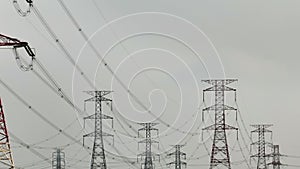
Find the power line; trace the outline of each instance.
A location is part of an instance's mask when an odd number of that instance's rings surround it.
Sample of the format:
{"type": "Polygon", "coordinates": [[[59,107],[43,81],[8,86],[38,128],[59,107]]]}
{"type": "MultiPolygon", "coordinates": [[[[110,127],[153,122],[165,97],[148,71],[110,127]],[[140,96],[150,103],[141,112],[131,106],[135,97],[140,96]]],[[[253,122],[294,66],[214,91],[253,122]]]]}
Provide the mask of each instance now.
{"type": "MultiPolygon", "coordinates": [[[[81,146],[82,146],[82,143],[67,133],[50,121],[44,116],[42,114],[44,113],[41,113],[36,109],[33,107],[20,96],[12,89],[5,83],[0,78],[0,84],[4,87],[12,94],[22,103],[30,110],[40,118],[52,127],[63,134],[65,136],[71,140],[72,140],[77,144],[81,146]]],[[[110,155],[114,157],[114,159],[120,159],[128,164],[132,165],[131,164],[126,157],[114,154],[110,152],[106,152],[110,155]]],[[[82,147],[86,150],[86,151],[90,149],[89,147],[85,146],[82,147]]],[[[116,152],[120,154],[120,152],[114,147],[113,147],[116,151],[116,152]]]]}
{"type": "MultiPolygon", "coordinates": [[[[50,74],[40,62],[36,59],[35,60],[40,68],[44,74],[52,84],[53,85],[48,84],[48,82],[34,70],[35,75],[37,76],[49,87],[62,98],[72,107],[78,112],[82,114],[82,112],[71,100],[65,93],[62,89],[50,74]]],[[[55,40],[59,45],[64,52],[68,57],[72,64],[77,68],[77,67],[74,60],[72,58],[71,56],[64,46],[60,43],[59,39],[55,38],[57,37],[54,32],[50,29],[50,27],[47,23],[45,19],[41,16],[40,12],[35,8],[34,8],[32,4],[31,3],[31,7],[37,16],[41,21],[47,29],[50,34],[55,40]],[[71,61],[73,60],[73,62],[71,61]]],[[[85,75],[84,74],[81,70],[81,75],[85,75]]],[[[93,85],[91,82],[88,84],[93,85]]],[[[87,78],[84,80],[88,80],[87,78]]],[[[119,150],[114,149],[117,151],[119,150]]]]}
{"type": "Polygon", "coordinates": [[[11,132],[9,133],[11,137],[15,140],[21,145],[26,148],[32,153],[41,159],[46,162],[50,165],[52,164],[51,161],[51,159],[46,157],[34,149],[31,148],[29,144],[26,143],[22,140],[12,133],[11,132]]]}
{"type": "MultiPolygon", "coordinates": [[[[114,72],[112,68],[109,65],[98,51],[94,45],[90,42],[88,37],[87,35],[76,20],[73,16],[70,11],[62,0],[58,0],[59,3],[66,13],[78,31],[83,38],[92,50],[101,61],[103,64],[112,75],[119,83],[127,92],[143,109],[149,113],[154,117],[160,122],[168,127],[175,129],[174,128],[174,127],[169,124],[158,117],[157,117],[149,110],[148,109],[136,95],[130,90],[114,72]]],[[[177,130],[181,131],[178,129],[177,129],[177,130]]],[[[34,9],[36,9],[35,7],[34,9]]]]}
{"type": "MultiPolygon", "coordinates": [[[[61,90],[57,85],[55,85],[55,81],[52,81],[52,84],[53,82],[55,86],[57,86],[58,90],[61,90]]],[[[47,73],[46,72],[46,74],[47,74],[47,73]]],[[[48,77],[49,77],[49,76],[48,75],[48,77]]],[[[50,78],[51,78],[51,77],[50,76],[50,78]]]]}

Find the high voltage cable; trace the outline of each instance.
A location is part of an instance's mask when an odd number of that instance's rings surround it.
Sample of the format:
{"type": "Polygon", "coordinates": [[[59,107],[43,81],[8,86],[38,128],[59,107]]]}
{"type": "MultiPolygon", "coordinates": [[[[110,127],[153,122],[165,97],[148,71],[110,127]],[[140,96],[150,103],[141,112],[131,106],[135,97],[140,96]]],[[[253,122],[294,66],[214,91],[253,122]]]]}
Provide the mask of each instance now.
{"type": "Polygon", "coordinates": [[[249,139],[250,141],[251,139],[251,137],[247,129],[246,128],[245,122],[244,121],[242,117],[242,113],[241,112],[238,104],[236,100],[235,103],[235,104],[237,108],[237,110],[239,114],[239,116],[240,118],[245,131],[249,139]]]}
{"type": "MultiPolygon", "coordinates": [[[[70,135],[61,129],[45,117],[37,110],[33,107],[27,102],[19,95],[5,83],[4,82],[4,81],[0,79],[0,84],[4,87],[12,94],[22,103],[35,114],[49,125],[53,128],[60,132],[65,136],[71,140],[72,140],[81,146],[86,150],[89,150],[90,148],[86,146],[83,146],[81,142],[74,138],[70,135]]],[[[125,163],[128,159],[123,156],[117,155],[107,151],[105,152],[109,154],[109,155],[117,158],[117,159],[121,158],[125,163]]],[[[116,151],[118,151],[117,149],[116,151]]]]}
{"type": "MultiPolygon", "coordinates": [[[[95,0],[92,0],[93,3],[97,10],[99,14],[103,19],[105,22],[106,23],[108,22],[106,17],[105,17],[103,13],[98,5],[95,0]]],[[[144,74],[146,78],[150,83],[151,84],[155,87],[159,87],[159,85],[153,80],[148,76],[147,72],[144,72],[144,74]]],[[[110,30],[112,33],[116,38],[117,39],[119,38],[117,33],[116,32],[113,28],[113,27],[108,26],[111,28],[110,30]]],[[[123,43],[120,43],[120,46],[123,48],[127,55],[131,54],[130,53],[123,43]]],[[[179,103],[171,97],[167,96],[168,99],[172,101],[175,105],[179,105],[179,103]]],[[[140,68],[140,67],[137,62],[133,59],[134,64],[139,68],[140,68]]]]}
{"type": "MultiPolygon", "coordinates": [[[[97,90],[93,83],[90,81],[86,75],[76,63],[72,57],[70,53],[66,48],[60,41],[60,40],[54,32],[50,27],[48,23],[46,21],[42,16],[38,10],[39,9],[34,8],[34,11],[36,15],[40,20],[45,27],[48,32],[53,39],[57,44],[62,51],[66,57],[75,68],[76,69],[79,71],[81,76],[83,76],[84,80],[86,80],[87,83],[88,81],[89,86],[94,89],[97,90]]],[[[30,6],[33,7],[33,5],[30,6]]]]}
{"type": "Polygon", "coordinates": [[[56,43],[65,55],[66,57],[73,66],[78,70],[80,74],[88,83],[90,87],[96,90],[97,90],[94,85],[88,78],[81,68],[78,66],[70,53],[66,48],[60,41],[60,40],[43,17],[39,11],[38,9],[33,6],[32,7],[32,8],[35,14],[45,27],[50,36],[51,36],[56,43]]]}
{"type": "MultiPolygon", "coordinates": [[[[235,100],[235,102],[239,116],[241,118],[239,118],[242,123],[242,126],[240,125],[238,121],[237,120],[237,125],[239,128],[243,128],[246,133],[247,137],[251,140],[251,137],[248,131],[247,131],[245,123],[243,119],[242,112],[241,114],[240,109],[237,102],[235,100]]],[[[247,167],[250,169],[252,169],[251,163],[249,164],[243,151],[242,146],[239,140],[238,143],[241,150],[241,153],[243,157],[246,161],[247,167]]],[[[244,136],[242,132],[239,132],[243,142],[245,145],[245,149],[247,150],[249,157],[251,154],[251,153],[248,147],[248,144],[247,144],[244,136]]]]}
{"type": "MultiPolygon", "coordinates": [[[[59,90],[55,90],[55,88],[47,83],[49,87],[51,86],[52,90],[56,91],[56,92],[64,98],[65,94],[61,95],[60,91],[61,92],[62,91],[59,87],[56,81],[54,80],[53,79],[53,77],[51,77],[51,76],[41,64],[39,61],[39,64],[38,64],[41,69],[44,69],[45,75],[46,73],[48,77],[51,78],[52,78],[52,82],[52,83],[56,84],[55,85],[58,89],[59,90]]],[[[46,80],[41,77],[38,73],[34,71],[34,72],[38,77],[42,79],[43,82],[48,82],[46,80]]]]}
{"type": "MultiPolygon", "coordinates": [[[[63,150],[63,149],[67,149],[66,148],[75,144],[76,144],[76,141],[81,142],[79,141],[83,139],[80,139],[82,138],[78,139],[75,141],[72,140],[72,141],[68,143],[63,145],[50,147],[42,146],[38,146],[34,143],[35,144],[30,144],[29,146],[36,149],[55,149],[59,148],[63,150]]],[[[80,135],[83,130],[81,130],[78,135],[77,133],[75,137],[79,137],[77,136],[80,135]]]]}
{"type": "MultiPolygon", "coordinates": [[[[98,51],[94,45],[90,42],[88,37],[79,24],[73,16],[70,11],[66,6],[62,0],[57,0],[68,16],[81,35],[92,50],[97,56],[112,75],[127,92],[143,109],[149,113],[154,117],[160,122],[166,126],[174,129],[174,127],[173,127],[158,117],[157,117],[149,110],[148,109],[136,95],[130,91],[121,79],[115,74],[113,70],[98,51]]],[[[33,7],[34,11],[36,8],[33,7]]]]}
{"type": "MultiPolygon", "coordinates": [[[[52,79],[54,78],[50,76],[49,72],[47,72],[45,68],[39,63],[40,64],[38,64],[41,69],[42,69],[44,73],[50,80],[58,90],[57,92],[60,92],[57,94],[59,94],[63,97],[65,98],[67,96],[63,93],[61,93],[62,90],[61,89],[57,83],[57,82],[52,79]]],[[[66,101],[70,104],[71,104],[72,107],[74,107],[70,101],[70,99],[69,99],[66,101]]],[[[45,24],[47,25],[46,21],[42,19],[45,24]]],[[[55,33],[51,32],[49,33],[53,35],[55,33]]],[[[38,11],[36,10],[33,11],[37,11],[38,15],[40,15],[38,11]]],[[[56,42],[59,42],[58,38],[57,40],[56,38],[56,42]]],[[[34,9],[36,9],[35,7],[34,9]]],[[[48,27],[49,29],[49,26],[48,27]]],[[[45,80],[44,81],[45,83],[45,80]]]]}
{"type": "MultiPolygon", "coordinates": [[[[71,99],[67,97],[67,96],[62,89],[50,74],[40,62],[36,59],[35,60],[37,64],[44,74],[50,81],[55,87],[55,88],[47,83],[47,81],[40,76],[35,70],[33,71],[35,74],[36,75],[45,83],[46,83],[48,87],[49,87],[65,100],[66,102],[74,108],[75,108],[76,111],[82,114],[82,112],[76,105],[72,103],[71,99]]],[[[36,11],[35,9],[34,11],[36,11]]]]}
{"type": "Polygon", "coordinates": [[[12,94],[23,104],[35,114],[45,122],[56,130],[63,133],[66,136],[70,138],[72,138],[72,137],[64,132],[61,128],[57,126],[52,122],[46,118],[43,114],[38,111],[28,103],[28,102],[15,92],[16,91],[12,89],[5,83],[4,82],[4,81],[0,79],[0,85],[1,83],[4,88],[5,88],[12,94]]]}
{"type": "Polygon", "coordinates": [[[300,156],[290,155],[284,155],[284,157],[296,158],[300,158],[300,156]]]}
{"type": "MultiPolygon", "coordinates": [[[[237,110],[239,114],[240,119],[242,123],[242,127],[239,123],[238,121],[237,124],[239,128],[243,128],[246,133],[247,136],[250,140],[251,142],[251,137],[248,131],[247,131],[245,123],[243,119],[242,113],[241,113],[237,102],[235,102],[237,109],[237,110]]],[[[241,136],[243,142],[247,148],[246,149],[248,153],[249,156],[251,156],[250,148],[248,148],[248,144],[249,146],[250,144],[251,143],[247,144],[247,143],[245,138],[242,132],[240,132],[240,136],[241,136]]]]}
{"type": "Polygon", "coordinates": [[[243,151],[242,152],[242,148],[240,143],[238,140],[238,144],[241,150],[241,153],[243,157],[246,162],[248,169],[252,169],[251,165],[249,164],[247,159],[243,151]]]}
{"type": "MultiPolygon", "coordinates": [[[[105,62],[104,62],[105,64],[107,63],[105,62]]],[[[60,2],[61,2],[61,1],[60,0],[60,2]]],[[[80,30],[79,29],[79,31],[80,31],[80,30]]],[[[167,123],[166,122],[166,124],[167,124],[167,123]]]]}
{"type": "MultiPolygon", "coordinates": [[[[52,76],[50,74],[40,62],[37,62],[40,68],[41,68],[48,78],[49,79],[50,79],[53,84],[58,89],[57,92],[64,100],[66,100],[67,104],[68,102],[70,106],[74,107],[76,111],[82,114],[83,111],[74,104],[70,99],[59,86],[52,76]]],[[[121,153],[113,146],[112,146],[119,155],[117,156],[120,157],[121,153]]],[[[131,162],[128,162],[128,164],[131,164],[131,162]]]]}
{"type": "MultiPolygon", "coordinates": [[[[55,134],[51,136],[50,136],[47,138],[39,141],[32,144],[30,145],[33,146],[40,145],[41,144],[52,140],[58,136],[61,135],[61,132],[59,132],[55,134]]],[[[77,117],[74,121],[64,128],[61,130],[65,131],[73,125],[75,121],[76,123],[77,119],[77,117]]]]}
{"type": "MultiPolygon", "coordinates": [[[[74,104],[70,99],[63,91],[59,86],[52,76],[50,74],[40,62],[37,62],[39,66],[43,71],[48,78],[53,84],[58,89],[57,92],[68,104],[74,108],[75,108],[76,111],[82,114],[83,111],[74,104]]],[[[120,157],[121,153],[113,146],[112,146],[119,155],[116,157],[120,157]]],[[[127,164],[131,164],[131,162],[127,162],[127,164]]],[[[124,158],[123,159],[124,161],[124,158]]]]}
{"type": "Polygon", "coordinates": [[[28,167],[33,167],[47,161],[43,160],[39,160],[37,161],[32,162],[25,164],[27,163],[20,165],[20,167],[21,169],[30,168],[28,167]]]}
{"type": "MultiPolygon", "coordinates": [[[[59,146],[51,147],[49,147],[45,148],[47,147],[37,146],[39,145],[46,142],[50,141],[60,135],[61,135],[61,132],[59,132],[47,138],[31,144],[29,146],[33,148],[40,149],[54,149],[58,147],[60,148],[64,148],[69,146],[76,143],[73,142],[73,141],[67,144],[59,146]]],[[[70,128],[70,125],[68,126],[62,130],[65,131],[69,126],[70,128]]],[[[21,147],[17,147],[19,148],[23,147],[22,145],[21,147]]],[[[81,129],[80,134],[82,131],[81,129]]],[[[82,139],[77,140],[79,141],[82,139]]],[[[12,140],[13,142],[15,141],[13,140],[12,140]]]]}
{"type": "MultiPolygon", "coordinates": [[[[64,91],[55,80],[46,69],[35,57],[34,59],[35,63],[37,64],[42,71],[43,73],[51,83],[52,85],[49,84],[39,73],[34,70],[33,69],[34,74],[44,82],[47,86],[51,88],[52,92],[53,91],[66,101],[69,105],[75,109],[78,113],[83,114],[84,112],[73,103],[70,98],[66,95],[64,91]]],[[[119,150],[114,149],[117,151],[119,150]]]]}
{"type": "MultiPolygon", "coordinates": [[[[85,74],[81,69],[76,63],[72,57],[70,53],[60,41],[60,40],[54,32],[50,27],[46,21],[42,16],[38,10],[39,9],[33,8],[36,15],[40,20],[45,27],[48,32],[52,38],[53,38],[65,55],[66,57],[71,63],[80,73],[80,75],[82,75],[84,79],[88,82],[89,86],[96,90],[96,88],[93,83],[89,80],[85,74]]],[[[57,87],[59,91],[55,91],[55,89],[51,88],[56,92],[61,92],[61,88],[58,85],[54,80],[51,80],[56,87],[57,87]]],[[[69,98],[68,100],[66,100],[69,105],[70,103],[72,107],[73,106],[75,105],[71,103],[69,98]]],[[[48,72],[44,71],[48,77],[52,79],[48,72]]],[[[61,94],[65,97],[66,97],[64,93],[58,93],[60,96],[61,94]]],[[[76,108],[77,111],[80,109],[76,108]]],[[[33,5],[30,6],[33,7],[33,5]]],[[[41,65],[40,63],[39,65],[41,65]]],[[[79,112],[81,112],[80,110],[79,112]]]]}
{"type": "MultiPolygon", "coordinates": [[[[40,20],[45,27],[48,32],[52,38],[53,38],[60,48],[64,53],[67,57],[68,59],[80,73],[88,83],[91,87],[96,88],[90,80],[86,77],[84,73],[80,68],[75,62],[71,55],[68,51],[60,41],[60,40],[43,17],[42,16],[37,8],[35,8],[31,3],[31,8],[32,8],[36,15],[40,20]]],[[[99,54],[93,45],[88,41],[86,42],[91,46],[93,46],[92,48],[95,53],[96,51],[97,56],[100,58],[101,58],[100,54],[99,54]]],[[[178,131],[176,132],[180,132],[190,134],[190,132],[185,132],[171,126],[172,129],[178,131]]],[[[81,28],[78,29],[87,41],[87,37],[84,32],[83,33],[81,28]]],[[[75,22],[77,27],[79,26],[74,18],[69,11],[70,16],[74,19],[71,20],[75,22]]],[[[170,125],[164,122],[163,122],[166,126],[170,127],[170,125]]],[[[112,74],[117,78],[112,70],[110,69],[112,74]]],[[[62,89],[58,86],[57,85],[58,90],[60,90],[62,89]]],[[[70,101],[66,101],[70,103],[71,105],[70,101]]],[[[139,104],[143,102],[139,101],[140,102],[139,104]]],[[[138,99],[137,97],[134,98],[138,99]]],[[[161,119],[158,120],[162,121],[161,119]]],[[[107,65],[107,63],[104,64],[107,65]]],[[[146,108],[145,105],[144,108],[146,108]]],[[[123,86],[124,88],[124,83],[123,86]]],[[[54,80],[53,82],[55,82],[54,80]]],[[[71,106],[73,106],[72,104],[71,106]]],[[[75,109],[77,109],[76,107],[75,109]]]]}
{"type": "Polygon", "coordinates": [[[46,157],[37,151],[33,149],[27,144],[15,135],[13,133],[9,133],[11,137],[15,140],[20,144],[25,147],[35,155],[41,159],[49,163],[49,164],[53,164],[51,162],[51,160],[48,160],[50,159],[46,157]]]}

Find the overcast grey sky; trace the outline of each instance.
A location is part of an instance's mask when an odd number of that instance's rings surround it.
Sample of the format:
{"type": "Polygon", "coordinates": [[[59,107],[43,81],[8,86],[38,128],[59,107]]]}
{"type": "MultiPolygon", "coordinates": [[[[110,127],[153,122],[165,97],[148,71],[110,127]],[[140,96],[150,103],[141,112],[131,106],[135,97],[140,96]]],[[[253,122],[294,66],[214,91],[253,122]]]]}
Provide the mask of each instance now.
{"type": "MultiPolygon", "coordinates": [[[[159,118],[160,146],[153,149],[158,153],[162,153],[162,160],[156,163],[156,168],[169,168],[164,165],[172,160],[164,157],[164,153],[171,150],[169,145],[180,143],[188,145],[182,149],[187,153],[189,169],[208,168],[209,160],[206,152],[212,148],[208,133],[204,133],[205,145],[201,141],[201,128],[212,124],[208,115],[205,116],[205,124],[201,120],[201,109],[205,107],[202,102],[202,90],[208,85],[200,83],[202,79],[213,78],[235,78],[239,81],[230,86],[237,88],[237,103],[248,131],[251,131],[250,124],[268,123],[273,124],[273,142],[280,145],[282,154],[299,155],[300,145],[300,135],[296,130],[299,124],[298,105],[300,80],[298,76],[299,50],[298,44],[299,34],[300,2],[295,0],[283,1],[278,0],[266,1],[208,1],[204,0],[182,1],[167,0],[163,1],[113,0],[108,1],[98,0],[75,1],[65,0],[65,4],[97,50],[113,70],[115,75],[159,118]]],[[[137,122],[153,121],[154,117],[148,113],[129,96],[127,92],[99,60],[93,51],[87,44],[57,1],[34,1],[34,5],[38,10],[88,78],[100,89],[113,89],[114,112],[104,107],[105,113],[114,117],[114,131],[109,127],[109,123],[105,123],[105,131],[115,135],[114,147],[109,144],[112,140],[107,138],[105,144],[108,151],[119,156],[124,156],[135,162],[134,166],[126,164],[121,158],[107,154],[109,169],[141,167],[136,161],[136,155],[142,152],[143,146],[137,149],[137,122]]],[[[37,57],[76,105],[83,110],[83,100],[90,97],[81,91],[92,89],[68,60],[33,12],[22,18],[14,8],[11,1],[1,1],[1,33],[29,42],[31,47],[35,48],[37,57]]],[[[4,49],[0,51],[1,58],[0,67],[0,78],[31,105],[50,121],[77,140],[82,141],[82,135],[93,130],[92,121],[82,130],[83,114],[79,114],[30,71],[24,72],[17,67],[12,50],[4,49]]],[[[13,95],[0,84],[0,95],[2,99],[7,122],[8,130],[35,150],[51,160],[51,155],[55,147],[62,147],[66,154],[66,161],[70,168],[88,168],[90,159],[89,152],[53,128],[27,108],[13,95]]],[[[18,140],[11,138],[12,149],[16,166],[30,169],[39,168],[52,168],[49,164],[21,145],[18,140]]],[[[244,160],[236,139],[236,133],[229,132],[229,144],[234,168],[247,168],[246,162],[238,163],[244,160]]],[[[227,123],[237,126],[234,115],[228,114],[227,123]]],[[[283,163],[298,164],[296,159],[283,158],[283,163]]],[[[236,106],[231,93],[227,99],[230,106],[236,106]]],[[[251,144],[244,129],[240,129],[247,144],[251,144]]],[[[249,159],[249,153],[240,139],[245,156],[249,159]]],[[[93,104],[88,104],[88,114],[93,114],[93,104]]],[[[26,4],[19,0],[22,9],[26,9],[26,4]]],[[[92,147],[92,140],[87,140],[86,144],[92,147]]],[[[40,73],[38,66],[34,65],[35,70],[40,73]]],[[[208,96],[207,107],[211,104],[208,96]]],[[[243,122],[239,116],[239,123],[243,122]]],[[[28,60],[26,55],[21,56],[28,60]]]]}

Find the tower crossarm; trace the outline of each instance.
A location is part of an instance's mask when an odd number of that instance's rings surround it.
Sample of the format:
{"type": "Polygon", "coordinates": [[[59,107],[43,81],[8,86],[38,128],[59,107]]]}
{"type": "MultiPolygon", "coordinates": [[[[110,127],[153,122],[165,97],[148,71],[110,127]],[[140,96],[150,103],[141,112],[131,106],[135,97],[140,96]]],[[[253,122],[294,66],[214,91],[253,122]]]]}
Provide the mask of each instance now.
{"type": "Polygon", "coordinates": [[[138,142],[139,144],[146,143],[154,143],[158,144],[159,142],[155,140],[151,139],[146,139],[142,140],[138,142]]]}
{"type": "Polygon", "coordinates": [[[202,129],[203,130],[238,130],[238,128],[225,124],[223,125],[218,125],[214,124],[212,125],[211,125],[202,129]]]}
{"type": "Polygon", "coordinates": [[[284,164],[280,162],[271,162],[266,165],[272,165],[275,166],[273,165],[278,166],[290,166],[288,164],[284,164]]]}
{"type": "MultiPolygon", "coordinates": [[[[95,137],[96,136],[95,132],[93,132],[83,135],[83,137],[95,137]]],[[[102,136],[105,137],[114,137],[114,135],[107,133],[102,131],[102,136]]]]}
{"type": "MultiPolygon", "coordinates": [[[[160,157],[160,154],[155,153],[151,152],[152,153],[148,153],[154,158],[155,157],[160,157]]],[[[145,152],[138,154],[138,157],[143,157],[147,156],[147,153],[145,152]]]]}
{"type": "MultiPolygon", "coordinates": [[[[113,92],[114,91],[104,90],[99,91],[95,90],[97,91],[83,91],[86,93],[93,96],[97,96],[96,95],[95,93],[99,92],[99,96],[102,97],[103,97],[113,92]]],[[[109,100],[111,100],[110,98],[109,100]]]]}
{"type": "MultiPolygon", "coordinates": [[[[254,145],[258,145],[262,142],[259,141],[255,141],[257,142],[253,142],[249,145],[253,146],[254,145]]],[[[272,147],[273,145],[273,143],[269,142],[264,142],[264,145],[272,147]]]]}
{"type": "MultiPolygon", "coordinates": [[[[254,154],[249,157],[252,158],[260,157],[260,154],[258,153],[256,154],[254,154]]],[[[271,155],[273,154],[265,154],[264,156],[268,158],[273,156],[271,155]]]]}
{"type": "Polygon", "coordinates": [[[31,48],[29,47],[28,42],[24,42],[17,39],[18,38],[14,38],[1,34],[0,35],[0,46],[11,47],[16,48],[14,49],[18,48],[22,48],[23,47],[26,51],[29,56],[34,57],[35,55],[31,48]]]}
{"type": "Polygon", "coordinates": [[[270,124],[256,124],[254,125],[250,125],[251,127],[258,128],[268,128],[274,125],[270,124]]]}
{"type": "Polygon", "coordinates": [[[236,89],[230,87],[223,85],[225,86],[213,86],[203,90],[203,92],[214,91],[236,91],[236,89]]]}
{"type": "MultiPolygon", "coordinates": [[[[168,153],[167,156],[171,156],[176,154],[176,152],[171,152],[173,153],[168,153]]],[[[179,155],[184,156],[186,156],[186,153],[182,152],[179,152],[179,155]]]]}
{"type": "MultiPolygon", "coordinates": [[[[223,105],[223,110],[227,111],[232,110],[233,111],[237,111],[237,109],[233,107],[227,105],[223,105]]],[[[203,111],[215,111],[217,108],[216,109],[217,105],[213,105],[208,107],[207,107],[202,110],[203,111]]]]}
{"type": "MultiPolygon", "coordinates": [[[[173,161],[174,162],[171,162],[167,163],[167,166],[173,165],[177,163],[173,161]]],[[[186,166],[188,164],[186,162],[182,161],[181,160],[180,164],[186,166]]]]}
{"type": "Polygon", "coordinates": [[[224,84],[225,85],[238,81],[237,79],[210,79],[206,80],[200,80],[203,82],[213,85],[215,85],[220,82],[224,84]]]}
{"type": "Polygon", "coordinates": [[[253,133],[259,133],[261,131],[259,130],[263,130],[264,133],[272,133],[272,131],[264,128],[262,129],[256,129],[250,132],[253,133]]]}
{"type": "MultiPolygon", "coordinates": [[[[87,117],[84,117],[84,120],[93,119],[97,118],[96,117],[96,114],[94,114],[87,117]]],[[[103,119],[108,119],[112,120],[113,118],[113,117],[106,115],[102,114],[101,117],[103,119]]]]}
{"type": "MultiPolygon", "coordinates": [[[[87,102],[92,102],[96,101],[97,98],[94,96],[92,97],[83,101],[87,102]]],[[[101,101],[111,102],[112,100],[103,96],[101,97],[101,101]]]]}
{"type": "MultiPolygon", "coordinates": [[[[138,129],[138,131],[142,131],[145,130],[143,131],[147,130],[147,127],[143,127],[143,128],[138,129]]],[[[148,129],[158,131],[158,129],[151,127],[148,129]]]]}

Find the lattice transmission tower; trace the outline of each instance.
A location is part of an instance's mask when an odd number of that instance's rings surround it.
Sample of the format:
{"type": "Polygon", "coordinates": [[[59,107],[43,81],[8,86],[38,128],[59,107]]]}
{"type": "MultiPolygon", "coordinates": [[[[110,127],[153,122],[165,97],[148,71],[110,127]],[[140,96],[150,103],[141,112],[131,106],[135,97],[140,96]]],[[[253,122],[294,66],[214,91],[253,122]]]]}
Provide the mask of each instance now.
{"type": "Polygon", "coordinates": [[[167,164],[168,166],[173,165],[174,165],[175,169],[181,169],[183,165],[185,168],[187,165],[187,163],[183,160],[186,160],[186,153],[182,152],[181,149],[184,145],[175,145],[173,146],[175,150],[175,151],[171,153],[167,154],[167,156],[174,156],[175,160],[174,161],[167,164]]]}
{"type": "Polygon", "coordinates": [[[281,163],[281,156],[285,156],[280,153],[279,145],[273,145],[273,153],[271,154],[272,158],[272,162],[270,163],[268,163],[268,165],[272,165],[273,167],[273,169],[280,169],[282,165],[283,166],[289,166],[286,164],[281,163]]]}
{"type": "Polygon", "coordinates": [[[52,169],[65,169],[65,153],[60,149],[56,149],[56,151],[52,153],[52,169]]]}
{"type": "Polygon", "coordinates": [[[111,104],[112,100],[106,97],[106,96],[112,92],[113,91],[89,91],[85,93],[89,93],[92,97],[84,101],[87,102],[94,102],[95,104],[95,114],[89,116],[84,118],[84,122],[86,120],[91,120],[91,119],[95,121],[94,127],[94,131],[90,133],[83,136],[83,138],[89,137],[93,137],[94,139],[93,149],[92,153],[91,164],[91,169],[107,169],[107,168],[104,145],[103,138],[104,137],[106,136],[113,137],[113,135],[105,132],[103,130],[102,120],[105,119],[111,119],[113,124],[113,118],[110,116],[106,115],[102,113],[102,102],[110,103],[111,104]]]}
{"type": "Polygon", "coordinates": [[[253,133],[257,133],[258,134],[257,141],[251,143],[251,149],[252,151],[252,147],[255,146],[257,147],[257,153],[250,156],[252,157],[249,158],[257,158],[257,169],[267,169],[267,157],[271,157],[271,154],[267,154],[267,146],[271,148],[272,148],[273,144],[271,142],[267,142],[266,139],[266,133],[271,133],[272,135],[272,131],[266,128],[268,128],[272,126],[271,124],[260,124],[258,125],[250,125],[255,128],[252,132],[251,130],[251,140],[253,140],[253,133]]]}
{"type": "Polygon", "coordinates": [[[152,152],[152,144],[156,144],[160,143],[153,138],[152,137],[152,131],[156,131],[157,137],[158,135],[158,129],[153,127],[159,123],[138,123],[143,126],[143,127],[138,130],[138,137],[140,137],[140,132],[143,131],[145,132],[145,138],[142,140],[138,142],[138,145],[142,143],[143,144],[145,144],[145,152],[142,153],[138,155],[138,162],[140,158],[140,160],[144,160],[144,161],[141,165],[141,169],[154,169],[154,166],[153,161],[156,160],[157,157],[159,161],[160,156],[159,155],[152,152]]]}
{"type": "Polygon", "coordinates": [[[11,148],[9,138],[8,132],[5,119],[4,112],[1,99],[0,97],[0,167],[7,167],[10,169],[14,169],[14,162],[13,160],[11,148]]]}
{"type": "Polygon", "coordinates": [[[212,130],[214,131],[212,148],[211,152],[210,163],[210,169],[224,167],[228,169],[231,169],[230,155],[227,141],[227,137],[226,130],[239,130],[235,127],[231,126],[226,123],[226,111],[233,111],[237,112],[236,108],[229,106],[225,104],[225,92],[230,92],[230,91],[234,92],[236,97],[236,89],[227,86],[227,85],[236,81],[236,79],[222,79],[218,80],[202,80],[202,82],[205,82],[213,86],[203,90],[203,101],[205,101],[205,92],[214,92],[214,105],[204,108],[202,117],[204,117],[204,112],[209,111],[214,111],[214,124],[202,129],[205,130],[212,130]]]}

